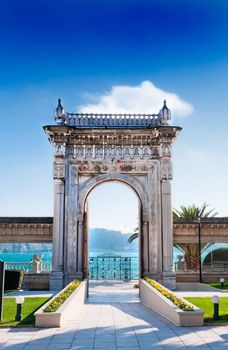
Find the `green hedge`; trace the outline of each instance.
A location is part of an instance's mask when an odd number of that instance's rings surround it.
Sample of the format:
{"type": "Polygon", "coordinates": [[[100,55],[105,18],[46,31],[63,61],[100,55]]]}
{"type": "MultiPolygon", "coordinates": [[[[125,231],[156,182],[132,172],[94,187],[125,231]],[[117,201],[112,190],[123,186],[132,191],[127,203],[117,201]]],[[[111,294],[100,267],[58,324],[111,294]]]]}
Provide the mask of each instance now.
{"type": "Polygon", "coordinates": [[[5,270],[5,279],[4,290],[12,290],[21,289],[23,284],[24,276],[24,271],[16,270],[5,270]]]}

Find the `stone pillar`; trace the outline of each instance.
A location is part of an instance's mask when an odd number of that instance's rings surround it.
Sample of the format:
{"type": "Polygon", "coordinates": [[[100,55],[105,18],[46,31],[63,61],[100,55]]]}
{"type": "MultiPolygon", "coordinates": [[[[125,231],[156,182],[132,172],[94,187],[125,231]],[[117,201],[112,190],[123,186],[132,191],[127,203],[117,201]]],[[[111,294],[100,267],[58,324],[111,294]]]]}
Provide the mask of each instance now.
{"type": "Polygon", "coordinates": [[[148,228],[148,268],[149,266],[148,276],[154,279],[158,278],[157,273],[158,275],[158,258],[159,252],[158,241],[157,236],[158,238],[158,232],[159,228],[158,224],[157,205],[157,194],[159,189],[157,176],[156,175],[156,164],[154,163],[150,168],[148,174],[148,215],[149,219],[148,228]]]}
{"type": "Polygon", "coordinates": [[[173,236],[172,229],[172,217],[171,196],[171,188],[170,181],[163,180],[162,183],[162,212],[163,240],[163,270],[164,272],[168,272],[172,271],[173,261],[173,243],[172,234],[173,236]]]}
{"type": "Polygon", "coordinates": [[[78,265],[77,276],[78,278],[82,278],[83,276],[83,262],[84,258],[83,253],[83,243],[84,245],[83,238],[83,220],[79,220],[81,221],[78,221],[78,255],[77,253],[78,261],[78,265]]]}
{"type": "Polygon", "coordinates": [[[76,168],[73,164],[68,164],[68,169],[65,186],[65,239],[65,248],[64,271],[64,283],[65,285],[69,283],[77,278],[77,213],[78,207],[77,209],[78,201],[78,184],[79,180],[78,175],[76,168]]]}
{"type": "Polygon", "coordinates": [[[144,275],[140,277],[143,277],[148,276],[149,268],[149,258],[148,260],[149,255],[148,248],[149,250],[148,229],[148,223],[147,221],[143,221],[142,230],[142,243],[143,247],[142,252],[141,254],[143,255],[142,258],[143,267],[142,270],[142,275],[144,275]]]}
{"type": "Polygon", "coordinates": [[[63,256],[64,246],[63,248],[64,240],[64,182],[65,168],[64,164],[54,164],[54,207],[53,230],[53,237],[52,260],[52,270],[50,278],[50,290],[61,290],[63,286],[63,256]]]}
{"type": "Polygon", "coordinates": [[[89,231],[88,224],[88,201],[86,201],[85,206],[85,211],[83,221],[84,222],[83,229],[83,243],[84,241],[83,248],[83,254],[84,258],[83,263],[83,276],[84,278],[88,278],[89,274],[89,261],[88,263],[89,255],[88,257],[89,251],[89,234],[88,229],[89,231]]]}
{"type": "Polygon", "coordinates": [[[176,276],[173,270],[173,230],[172,211],[171,190],[172,168],[171,159],[163,159],[161,167],[162,173],[161,191],[162,219],[162,237],[163,259],[163,270],[162,274],[163,284],[167,287],[174,290],[176,287],[176,276]]]}

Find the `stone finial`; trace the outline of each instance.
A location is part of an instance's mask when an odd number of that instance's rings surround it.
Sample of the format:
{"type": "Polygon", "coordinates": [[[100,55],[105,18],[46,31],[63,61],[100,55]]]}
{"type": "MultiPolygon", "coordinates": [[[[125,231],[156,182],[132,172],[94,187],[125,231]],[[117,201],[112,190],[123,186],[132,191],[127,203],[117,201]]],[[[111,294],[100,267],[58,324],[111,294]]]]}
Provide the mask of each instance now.
{"type": "Polygon", "coordinates": [[[161,125],[168,125],[168,120],[172,119],[171,118],[171,110],[167,107],[166,100],[164,100],[163,108],[159,111],[159,115],[161,123],[161,125]]]}
{"type": "Polygon", "coordinates": [[[58,104],[56,109],[54,110],[55,120],[58,123],[56,124],[60,124],[64,123],[65,110],[64,109],[61,103],[61,99],[59,97],[58,102],[58,104]]]}

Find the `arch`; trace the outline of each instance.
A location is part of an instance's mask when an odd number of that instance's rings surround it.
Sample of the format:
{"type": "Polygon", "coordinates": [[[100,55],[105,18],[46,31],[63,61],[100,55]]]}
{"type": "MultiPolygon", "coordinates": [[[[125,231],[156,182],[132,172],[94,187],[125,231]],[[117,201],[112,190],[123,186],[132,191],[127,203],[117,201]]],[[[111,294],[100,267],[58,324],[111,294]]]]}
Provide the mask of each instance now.
{"type": "Polygon", "coordinates": [[[89,280],[98,279],[134,279],[142,276],[142,254],[141,250],[142,235],[141,231],[142,225],[142,221],[141,217],[142,207],[141,201],[138,195],[132,187],[120,180],[106,180],[95,185],[87,195],[84,205],[83,217],[84,237],[84,258],[83,267],[84,274],[89,280]],[[139,236],[133,250],[131,246],[127,241],[127,235],[121,234],[117,241],[112,232],[120,231],[122,234],[125,223],[132,226],[126,232],[133,232],[133,228],[137,227],[139,231],[139,236]],[[103,234],[102,229],[110,230],[110,234],[103,234]],[[91,231],[91,227],[96,228],[95,237],[91,231]],[[98,222],[91,220],[91,215],[95,219],[99,217],[98,222]],[[99,199],[99,205],[97,205],[98,201],[98,193],[103,194],[99,199]],[[129,200],[123,203],[125,195],[129,200]],[[131,202],[133,207],[129,209],[129,202],[131,202]],[[124,246],[125,244],[129,246],[129,250],[124,246]],[[115,185],[114,189],[108,186],[115,185]],[[94,192],[96,193],[95,197],[92,199],[94,192]],[[110,195],[112,199],[112,203],[110,203],[110,195]],[[129,214],[129,219],[125,219],[129,214]],[[112,237],[113,241],[108,240],[112,237]],[[121,201],[119,195],[121,192],[121,201]]]}
{"type": "Polygon", "coordinates": [[[215,243],[209,244],[209,245],[205,250],[203,260],[202,258],[203,264],[206,263],[206,264],[211,262],[212,256],[213,258],[213,260],[217,260],[217,261],[221,260],[228,261],[228,243],[226,242],[222,243],[218,242],[220,243],[215,243]]]}
{"type": "MultiPolygon", "coordinates": [[[[88,237],[87,214],[87,199],[90,193],[95,187],[100,185],[106,182],[117,181],[126,185],[135,192],[139,202],[139,232],[141,232],[139,239],[139,275],[142,276],[143,274],[143,267],[147,265],[144,260],[146,259],[143,252],[143,242],[142,236],[145,235],[145,227],[143,232],[143,223],[148,222],[148,209],[147,211],[148,203],[148,198],[146,193],[141,182],[133,177],[124,174],[116,173],[108,173],[95,176],[88,179],[81,185],[79,193],[79,201],[78,205],[79,211],[79,216],[84,228],[83,233],[84,239],[83,248],[83,252],[84,259],[83,263],[84,269],[84,276],[88,277],[88,237]]],[[[144,246],[145,244],[145,237],[144,239],[144,246]]]]}
{"type": "Polygon", "coordinates": [[[143,219],[146,220],[145,215],[148,202],[148,198],[147,194],[144,189],[142,183],[140,182],[136,179],[130,176],[124,174],[116,173],[109,173],[105,174],[94,176],[87,180],[81,185],[79,199],[79,207],[82,213],[84,209],[87,197],[94,187],[105,182],[112,181],[118,181],[123,183],[132,188],[137,195],[139,200],[141,204],[143,214],[143,219]]]}

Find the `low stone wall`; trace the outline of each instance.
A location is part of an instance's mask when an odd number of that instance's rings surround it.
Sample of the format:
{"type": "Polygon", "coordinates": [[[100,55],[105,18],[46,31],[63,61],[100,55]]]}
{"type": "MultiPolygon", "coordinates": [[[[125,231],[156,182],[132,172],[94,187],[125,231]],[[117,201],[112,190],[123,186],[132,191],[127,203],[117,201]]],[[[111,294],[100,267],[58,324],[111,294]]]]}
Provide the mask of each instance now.
{"type": "Polygon", "coordinates": [[[50,288],[50,273],[26,273],[24,276],[23,289],[34,290],[49,290],[50,288]]]}
{"type": "Polygon", "coordinates": [[[61,291],[34,313],[35,317],[35,326],[43,328],[56,327],[60,327],[64,325],[66,321],[70,319],[73,314],[77,312],[79,306],[83,304],[87,298],[88,290],[88,283],[85,279],[60,307],[56,312],[45,312],[43,311],[51,302],[54,298],[68,288],[69,284],[61,291]]]}
{"type": "MultiPolygon", "coordinates": [[[[219,280],[221,277],[225,278],[225,281],[228,281],[228,272],[204,272],[203,271],[202,276],[203,283],[208,283],[219,282],[219,280]]],[[[177,272],[176,275],[176,279],[177,283],[180,282],[199,282],[199,272],[188,272],[182,271],[184,272],[177,272]]]]}
{"type": "Polygon", "coordinates": [[[140,282],[140,299],[141,303],[162,315],[169,320],[178,326],[202,326],[204,322],[203,318],[204,312],[192,304],[187,301],[184,301],[195,309],[192,311],[184,311],[180,309],[168,299],[159,292],[145,281],[141,279],[140,282]]]}
{"type": "Polygon", "coordinates": [[[218,289],[210,286],[206,284],[195,282],[197,283],[177,283],[176,286],[176,290],[179,291],[211,291],[218,292],[218,289]]]}

